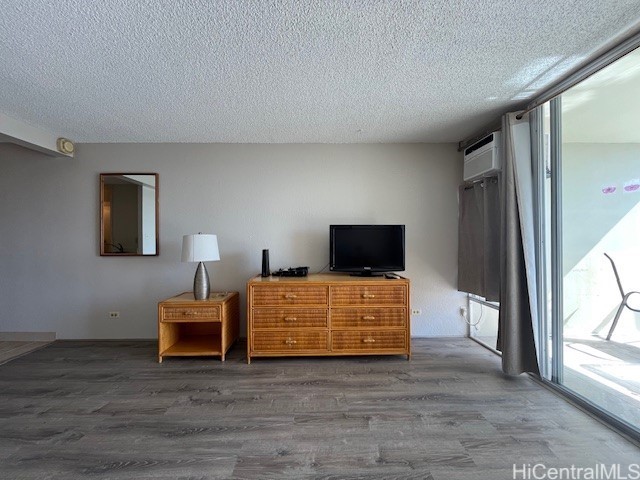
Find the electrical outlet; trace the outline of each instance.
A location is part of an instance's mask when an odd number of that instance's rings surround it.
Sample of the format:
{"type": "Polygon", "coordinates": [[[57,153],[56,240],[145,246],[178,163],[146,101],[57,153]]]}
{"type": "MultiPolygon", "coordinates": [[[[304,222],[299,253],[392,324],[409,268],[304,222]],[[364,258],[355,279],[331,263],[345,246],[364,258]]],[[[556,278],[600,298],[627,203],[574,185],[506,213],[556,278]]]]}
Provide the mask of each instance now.
{"type": "Polygon", "coordinates": [[[467,314],[467,308],[465,307],[460,307],[459,312],[462,317],[466,318],[467,314]]]}
{"type": "Polygon", "coordinates": [[[111,311],[113,312],[109,312],[109,318],[119,318],[120,316],[120,312],[116,311],[111,311]]]}
{"type": "Polygon", "coordinates": [[[422,310],[420,309],[412,309],[411,312],[412,315],[417,316],[415,315],[420,315],[422,314],[422,310]]]}

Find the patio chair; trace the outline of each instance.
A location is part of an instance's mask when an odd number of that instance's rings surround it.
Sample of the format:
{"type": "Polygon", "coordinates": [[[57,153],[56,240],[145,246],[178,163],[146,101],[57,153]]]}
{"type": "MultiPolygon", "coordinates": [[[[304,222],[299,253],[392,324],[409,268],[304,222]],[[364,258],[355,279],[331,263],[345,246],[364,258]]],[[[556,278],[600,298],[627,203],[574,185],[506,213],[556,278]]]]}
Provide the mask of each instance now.
{"type": "Polygon", "coordinates": [[[640,313],[640,309],[634,308],[628,305],[628,301],[629,297],[634,294],[640,295],[640,292],[636,291],[630,291],[626,293],[622,286],[618,271],[615,263],[613,259],[605,252],[604,254],[610,262],[612,266],[620,292],[622,299],[620,304],[615,315],[614,319],[607,336],[605,340],[610,340],[614,330],[616,327],[622,312],[625,307],[635,312],[640,313]]]}

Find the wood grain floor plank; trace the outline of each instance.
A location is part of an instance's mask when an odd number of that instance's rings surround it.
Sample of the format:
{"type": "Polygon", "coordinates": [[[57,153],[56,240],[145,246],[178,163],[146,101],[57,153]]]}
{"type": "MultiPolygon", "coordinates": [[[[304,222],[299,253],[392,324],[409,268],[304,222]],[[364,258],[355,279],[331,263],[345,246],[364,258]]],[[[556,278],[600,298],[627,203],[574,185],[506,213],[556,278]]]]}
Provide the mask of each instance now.
{"type": "Polygon", "coordinates": [[[26,354],[43,347],[51,342],[25,341],[0,341],[0,364],[10,361],[22,355],[26,354]]]}
{"type": "Polygon", "coordinates": [[[499,358],[468,339],[413,339],[413,361],[400,357],[296,358],[259,359],[247,366],[243,344],[235,345],[224,363],[212,358],[171,358],[158,365],[155,341],[59,341],[0,366],[0,470],[4,478],[70,480],[78,478],[163,480],[232,478],[349,479],[364,478],[453,480],[480,479],[511,479],[513,463],[543,463],[560,466],[592,464],[595,460],[609,463],[638,461],[640,449],[524,376],[512,378],[501,375],[499,358]]]}

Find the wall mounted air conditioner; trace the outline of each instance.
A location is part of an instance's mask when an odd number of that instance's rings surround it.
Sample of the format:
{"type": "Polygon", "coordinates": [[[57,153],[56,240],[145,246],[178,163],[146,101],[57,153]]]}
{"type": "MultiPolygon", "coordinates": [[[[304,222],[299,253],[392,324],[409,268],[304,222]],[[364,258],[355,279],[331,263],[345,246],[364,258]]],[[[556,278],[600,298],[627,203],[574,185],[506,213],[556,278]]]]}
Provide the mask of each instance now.
{"type": "Polygon", "coordinates": [[[464,152],[464,157],[463,180],[470,181],[495,174],[501,169],[501,136],[500,132],[494,132],[481,140],[467,147],[464,152]]]}

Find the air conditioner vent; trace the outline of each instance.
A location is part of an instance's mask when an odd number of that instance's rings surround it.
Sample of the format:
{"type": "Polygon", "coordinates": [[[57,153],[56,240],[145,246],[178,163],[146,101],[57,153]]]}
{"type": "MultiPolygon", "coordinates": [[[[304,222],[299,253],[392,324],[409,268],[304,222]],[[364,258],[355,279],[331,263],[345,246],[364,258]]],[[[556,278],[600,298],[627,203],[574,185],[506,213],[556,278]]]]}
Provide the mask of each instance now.
{"type": "Polygon", "coordinates": [[[466,149],[465,148],[463,177],[465,181],[469,181],[496,174],[501,169],[501,155],[500,132],[494,132],[466,149]]]}
{"type": "Polygon", "coordinates": [[[494,141],[494,134],[492,134],[488,136],[469,147],[465,150],[465,155],[468,155],[477,150],[483,146],[488,144],[494,141]]]}

